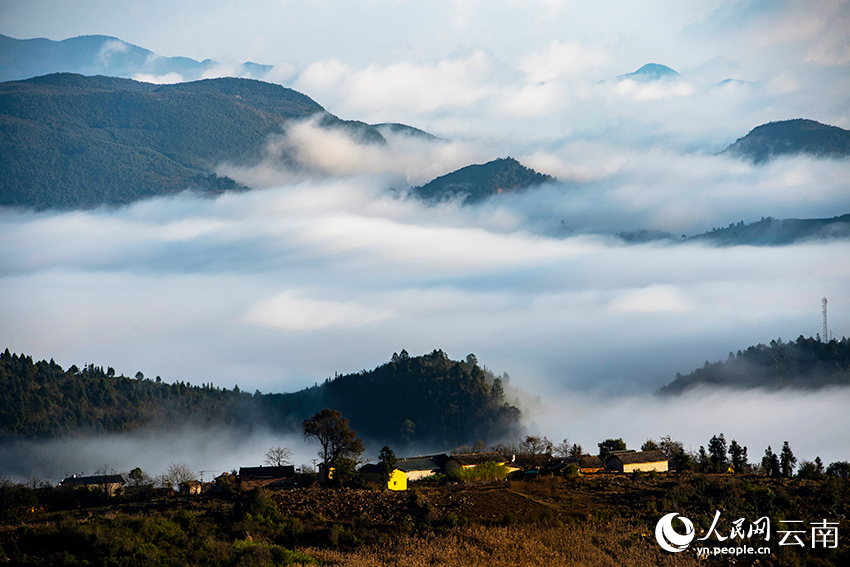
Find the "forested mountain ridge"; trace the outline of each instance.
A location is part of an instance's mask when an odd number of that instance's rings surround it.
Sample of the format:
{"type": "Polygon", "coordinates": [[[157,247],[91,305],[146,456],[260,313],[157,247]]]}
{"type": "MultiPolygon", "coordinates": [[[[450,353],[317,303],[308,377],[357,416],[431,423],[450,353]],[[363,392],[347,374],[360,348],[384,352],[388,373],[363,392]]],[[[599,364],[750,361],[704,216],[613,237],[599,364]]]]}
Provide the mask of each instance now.
{"type": "Polygon", "coordinates": [[[813,240],[845,239],[850,237],[850,213],[830,218],[806,219],[776,219],[769,217],[747,224],[742,220],[737,223],[732,223],[727,227],[715,227],[710,231],[692,236],[683,235],[678,238],[671,233],[665,231],[644,229],[635,231],[618,233],[618,237],[629,243],[635,243],[655,241],[704,242],[719,246],[780,246],[813,240]]]}
{"type": "Polygon", "coordinates": [[[518,191],[548,182],[555,181],[555,178],[526,167],[512,157],[508,157],[481,164],[470,165],[439,177],[421,186],[413,188],[412,192],[426,201],[437,202],[456,197],[462,197],[464,203],[469,204],[479,202],[494,195],[501,193],[518,191]]]}
{"type": "Polygon", "coordinates": [[[771,341],[769,345],[760,344],[735,353],[730,352],[727,360],[713,363],[706,362],[704,366],[686,375],[677,374],[675,380],[659,390],[659,394],[677,394],[698,386],[705,387],[758,388],[778,389],[783,388],[813,389],[828,386],[850,386],[850,340],[845,338],[826,342],[816,338],[805,338],[801,335],[795,342],[783,343],[781,339],[771,341]]]}
{"type": "Polygon", "coordinates": [[[45,438],[92,433],[108,433],[193,424],[202,426],[267,427],[280,431],[299,432],[303,421],[325,407],[340,410],[362,437],[383,444],[404,445],[410,443],[455,446],[481,439],[495,440],[508,434],[518,425],[519,410],[505,402],[501,379],[481,369],[474,361],[452,361],[440,350],[418,357],[410,357],[403,351],[391,361],[371,371],[338,376],[314,387],[287,394],[248,394],[237,389],[222,389],[209,384],[195,385],[179,382],[171,384],[137,374],[135,378],[116,376],[114,370],[89,364],[80,369],[74,366],[66,370],[51,360],[34,362],[30,356],[11,354],[8,349],[0,355],[0,439],[45,438]]]}
{"type": "Polygon", "coordinates": [[[192,386],[183,382],[168,383],[144,378],[140,373],[134,378],[114,374],[115,370],[87,364],[81,369],[74,365],[66,370],[52,360],[34,362],[31,356],[13,354],[7,349],[0,356],[0,439],[57,437],[77,433],[125,432],[149,426],[174,425],[189,418],[203,424],[218,423],[232,425],[240,422],[241,410],[251,404],[251,396],[238,391],[216,388],[211,385],[192,386]]]}
{"type": "Polygon", "coordinates": [[[820,219],[776,219],[769,217],[746,225],[743,221],[724,228],[717,228],[702,234],[689,237],[686,241],[708,241],[721,246],[744,245],[767,246],[784,245],[814,239],[850,238],[850,213],[836,217],[820,219]]]}
{"type": "Polygon", "coordinates": [[[834,158],[842,158],[850,156],[850,131],[834,126],[824,124],[811,120],[799,118],[791,120],[772,122],[758,126],[726,148],[722,153],[750,160],[757,164],[764,163],[775,157],[785,155],[807,154],[819,157],[834,158]]]}
{"type": "Polygon", "coordinates": [[[240,188],[232,179],[217,177],[213,170],[220,163],[251,163],[259,160],[270,135],[280,133],[287,122],[321,115],[320,126],[345,129],[362,143],[387,143],[376,129],[362,122],[340,120],[307,96],[282,86],[249,79],[223,78],[159,86],[126,79],[63,73],[0,84],[0,155],[4,161],[0,171],[0,204],[47,208],[72,208],[127,203],[141,198],[178,192],[191,187],[213,192],[240,188]]]}

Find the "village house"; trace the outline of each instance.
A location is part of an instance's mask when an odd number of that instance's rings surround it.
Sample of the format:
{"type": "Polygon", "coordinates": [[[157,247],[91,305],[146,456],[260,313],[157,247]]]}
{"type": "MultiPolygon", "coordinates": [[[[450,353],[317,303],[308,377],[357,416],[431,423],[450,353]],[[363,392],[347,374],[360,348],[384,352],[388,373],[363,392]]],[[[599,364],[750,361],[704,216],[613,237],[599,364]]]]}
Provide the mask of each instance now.
{"type": "Polygon", "coordinates": [[[545,468],[545,472],[550,474],[563,475],[570,466],[575,467],[576,472],[583,474],[592,474],[600,472],[604,470],[605,466],[600,458],[594,455],[583,455],[579,458],[573,457],[568,457],[549,465],[545,468]]]}
{"type": "Polygon", "coordinates": [[[240,467],[239,472],[239,478],[243,480],[266,480],[270,479],[295,478],[295,467],[291,465],[284,466],[270,466],[248,467],[240,467]]]}
{"type": "Polygon", "coordinates": [[[662,452],[657,450],[655,451],[645,451],[639,452],[627,451],[623,452],[617,451],[612,453],[606,463],[607,468],[620,472],[647,472],[651,471],[664,472],[668,472],[668,457],[662,452]]]}
{"type": "Polygon", "coordinates": [[[180,483],[179,488],[179,492],[181,495],[188,496],[198,495],[201,494],[203,486],[202,483],[196,480],[191,480],[186,482],[180,483]]]}
{"type": "Polygon", "coordinates": [[[444,466],[449,457],[444,454],[414,457],[398,459],[396,463],[396,467],[405,473],[407,482],[411,482],[423,479],[444,472],[444,466]]]}
{"type": "MultiPolygon", "coordinates": [[[[407,490],[407,483],[408,479],[406,473],[398,468],[394,468],[390,474],[389,479],[386,483],[388,489],[395,491],[403,491],[407,490]]],[[[380,464],[366,464],[358,470],[364,480],[376,483],[383,484],[383,470],[380,464]]]]}
{"type": "Polygon", "coordinates": [[[125,483],[124,478],[120,475],[75,476],[63,479],[58,485],[65,487],[83,487],[91,489],[102,490],[110,496],[113,496],[121,491],[125,483]]]}
{"type": "Polygon", "coordinates": [[[591,474],[601,472],[605,469],[605,465],[599,457],[595,455],[582,455],[578,460],[578,465],[579,471],[583,474],[591,474]]]}

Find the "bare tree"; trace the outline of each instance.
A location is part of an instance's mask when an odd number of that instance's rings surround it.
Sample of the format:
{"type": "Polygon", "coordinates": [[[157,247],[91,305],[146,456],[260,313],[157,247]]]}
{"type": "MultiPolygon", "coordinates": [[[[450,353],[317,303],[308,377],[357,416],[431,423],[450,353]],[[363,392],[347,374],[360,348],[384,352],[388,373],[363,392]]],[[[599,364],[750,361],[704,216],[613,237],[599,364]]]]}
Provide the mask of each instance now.
{"type": "Polygon", "coordinates": [[[528,435],[519,443],[520,455],[520,460],[525,466],[536,467],[540,467],[546,464],[551,457],[553,449],[553,445],[547,437],[543,437],[532,435],[528,435]]]}
{"type": "Polygon", "coordinates": [[[187,463],[181,461],[177,463],[171,462],[166,473],[162,478],[162,484],[166,487],[177,488],[181,484],[195,479],[196,475],[187,463]]]}
{"type": "Polygon", "coordinates": [[[291,449],[285,447],[278,446],[270,448],[267,452],[266,451],[264,464],[278,467],[290,464],[292,453],[291,449]]]}
{"type": "Polygon", "coordinates": [[[555,444],[553,452],[554,455],[560,458],[565,458],[570,456],[572,445],[566,437],[562,442],[555,444]]]}

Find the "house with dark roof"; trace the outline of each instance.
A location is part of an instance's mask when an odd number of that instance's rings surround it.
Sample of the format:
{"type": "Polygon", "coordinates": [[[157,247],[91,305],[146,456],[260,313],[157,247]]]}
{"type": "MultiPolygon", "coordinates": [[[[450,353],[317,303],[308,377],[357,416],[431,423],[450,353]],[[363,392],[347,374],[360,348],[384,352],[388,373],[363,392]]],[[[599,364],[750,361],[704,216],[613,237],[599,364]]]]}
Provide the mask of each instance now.
{"type": "Polygon", "coordinates": [[[613,452],[606,462],[606,468],[620,472],[635,472],[640,471],[647,472],[651,471],[664,472],[669,471],[669,460],[663,452],[656,450],[655,451],[627,452],[613,452]]]}
{"type": "Polygon", "coordinates": [[[414,457],[398,459],[395,467],[404,472],[408,482],[419,480],[444,472],[444,466],[449,457],[444,454],[414,457]]]}
{"type": "Polygon", "coordinates": [[[295,478],[295,467],[291,465],[284,466],[270,466],[248,467],[240,467],[239,472],[239,478],[243,480],[261,480],[274,479],[295,478]]]}
{"type": "Polygon", "coordinates": [[[121,491],[126,482],[121,475],[75,476],[66,478],[60,481],[59,485],[65,487],[82,487],[102,490],[111,496],[121,491]]]}
{"type": "MultiPolygon", "coordinates": [[[[381,464],[366,464],[358,470],[364,480],[381,484],[385,483],[381,464]]],[[[407,490],[407,483],[408,479],[405,472],[398,468],[394,468],[390,474],[389,478],[386,482],[386,486],[389,490],[398,491],[403,491],[407,490]]]]}
{"type": "Polygon", "coordinates": [[[582,455],[578,460],[578,465],[579,471],[583,474],[590,474],[600,472],[605,469],[605,465],[599,457],[595,455],[582,455]]]}
{"type": "Polygon", "coordinates": [[[190,480],[186,482],[180,483],[179,488],[179,492],[181,495],[188,496],[198,495],[202,493],[203,487],[204,485],[200,482],[196,480],[190,480]]]}

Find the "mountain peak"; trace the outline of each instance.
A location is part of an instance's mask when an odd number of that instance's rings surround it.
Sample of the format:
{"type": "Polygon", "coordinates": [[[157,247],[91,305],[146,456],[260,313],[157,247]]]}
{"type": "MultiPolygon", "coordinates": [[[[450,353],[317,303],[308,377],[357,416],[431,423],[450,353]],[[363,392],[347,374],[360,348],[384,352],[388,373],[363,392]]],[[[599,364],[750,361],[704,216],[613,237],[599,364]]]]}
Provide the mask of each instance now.
{"type": "Polygon", "coordinates": [[[661,64],[652,63],[648,63],[634,72],[618,76],[617,79],[630,79],[638,81],[653,81],[663,79],[672,79],[681,75],[671,68],[661,64]]]}
{"type": "Polygon", "coordinates": [[[772,122],[758,126],[729,146],[723,152],[758,163],[762,163],[781,155],[807,154],[819,157],[850,157],[850,131],[834,126],[823,124],[813,120],[798,118],[790,120],[772,122]]]}
{"type": "Polygon", "coordinates": [[[414,188],[414,193],[427,200],[436,202],[458,196],[464,196],[464,203],[468,204],[482,201],[491,196],[501,193],[518,191],[555,180],[552,176],[542,174],[524,166],[514,158],[509,156],[482,164],[470,165],[443,176],[437,178],[422,186],[414,188]]]}

